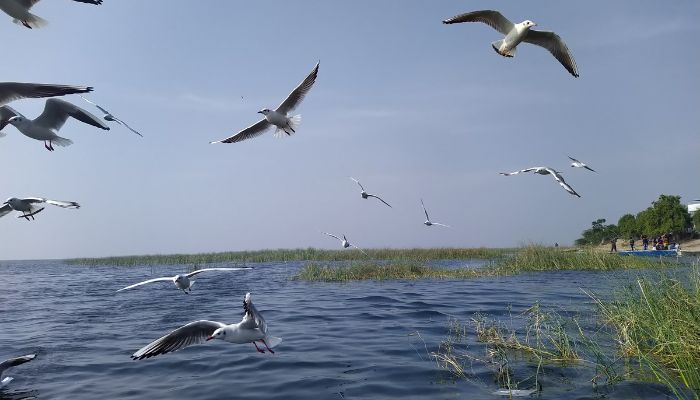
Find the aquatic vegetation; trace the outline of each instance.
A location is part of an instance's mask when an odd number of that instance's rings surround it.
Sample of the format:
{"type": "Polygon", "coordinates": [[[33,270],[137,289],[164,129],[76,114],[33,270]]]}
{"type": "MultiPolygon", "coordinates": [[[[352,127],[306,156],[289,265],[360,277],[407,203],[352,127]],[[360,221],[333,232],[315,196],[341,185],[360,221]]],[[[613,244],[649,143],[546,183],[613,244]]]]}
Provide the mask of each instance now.
{"type": "Polygon", "coordinates": [[[191,254],[153,255],[131,256],[96,258],[81,258],[65,260],[72,264],[95,266],[102,265],[118,265],[125,266],[148,265],[188,264],[197,263],[201,264],[229,262],[268,262],[291,261],[342,261],[365,260],[387,260],[409,262],[417,262],[434,260],[463,259],[491,259],[498,258],[513,251],[512,249],[466,248],[436,248],[424,249],[420,248],[406,249],[366,249],[367,256],[356,250],[326,250],[311,248],[304,249],[277,249],[265,250],[191,254]]]}
{"type": "Polygon", "coordinates": [[[483,276],[479,270],[471,268],[445,268],[429,267],[411,263],[390,263],[380,264],[372,262],[365,262],[361,263],[355,263],[349,266],[324,266],[313,263],[307,264],[295,278],[308,281],[324,281],[328,282],[366,280],[392,280],[403,279],[407,280],[422,279],[462,279],[473,278],[483,276]]]}
{"type": "Polygon", "coordinates": [[[667,274],[655,280],[648,278],[639,278],[636,282],[615,295],[613,301],[604,301],[592,296],[597,303],[603,317],[613,328],[622,354],[638,360],[640,365],[647,368],[658,381],[672,387],[678,396],[682,397],[681,393],[676,387],[678,381],[687,388],[695,391],[697,399],[700,388],[700,272],[697,265],[689,273],[678,276],[667,274]]]}

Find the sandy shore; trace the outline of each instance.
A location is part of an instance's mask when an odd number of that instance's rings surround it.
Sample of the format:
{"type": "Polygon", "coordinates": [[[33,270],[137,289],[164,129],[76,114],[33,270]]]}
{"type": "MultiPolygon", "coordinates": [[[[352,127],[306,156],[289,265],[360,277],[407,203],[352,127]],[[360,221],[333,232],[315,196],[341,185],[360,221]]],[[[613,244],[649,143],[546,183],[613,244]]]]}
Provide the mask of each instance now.
{"type": "MultiPolygon", "coordinates": [[[[700,239],[695,239],[693,240],[687,240],[680,243],[682,252],[700,253],[700,239]]],[[[617,247],[618,251],[623,250],[629,250],[629,244],[628,240],[620,239],[617,243],[617,247]]],[[[599,249],[606,252],[610,250],[610,243],[605,244],[597,247],[599,249]]],[[[635,243],[635,249],[641,249],[641,240],[637,240],[635,243]]]]}

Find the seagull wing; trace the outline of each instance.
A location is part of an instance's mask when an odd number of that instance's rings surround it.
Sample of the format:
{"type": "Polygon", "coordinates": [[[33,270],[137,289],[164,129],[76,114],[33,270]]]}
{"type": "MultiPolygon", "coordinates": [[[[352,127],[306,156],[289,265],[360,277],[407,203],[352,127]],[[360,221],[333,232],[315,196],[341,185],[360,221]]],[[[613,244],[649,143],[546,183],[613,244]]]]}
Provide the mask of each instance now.
{"type": "Polygon", "coordinates": [[[566,156],[572,161],[578,163],[580,163],[580,161],[570,156],[566,156]]]}
{"type": "Polygon", "coordinates": [[[376,195],[371,194],[367,194],[369,198],[370,197],[373,197],[379,200],[389,207],[392,208],[392,206],[378,196],[376,195]]]}
{"type": "Polygon", "coordinates": [[[144,281],[125,287],[121,289],[117,290],[117,292],[130,289],[150,283],[157,282],[165,281],[169,281],[171,282],[173,281],[173,277],[161,277],[159,278],[155,278],[144,281]]]}
{"type": "MultiPolygon", "coordinates": [[[[103,3],[103,0],[72,0],[74,1],[82,3],[97,5],[99,5],[103,3]]],[[[39,0],[35,0],[37,1],[39,0]]]]}
{"type": "Polygon", "coordinates": [[[530,167],[532,168],[528,168],[521,170],[508,173],[499,173],[500,175],[507,176],[515,175],[521,173],[531,172],[536,170],[539,168],[537,167],[530,167]]]}
{"type": "Polygon", "coordinates": [[[101,119],[81,108],[69,102],[59,99],[48,99],[46,103],[43,113],[33,121],[34,123],[49,129],[58,130],[64,125],[69,116],[87,124],[106,130],[110,129],[101,119]]]}
{"type": "Polygon", "coordinates": [[[287,114],[293,110],[298,106],[314,84],[317,77],[320,62],[319,61],[309,75],[300,83],[278,107],[276,111],[283,114],[287,114]]]}
{"type": "Polygon", "coordinates": [[[23,115],[11,107],[7,106],[3,106],[1,107],[0,108],[0,131],[6,127],[4,126],[7,126],[9,119],[15,116],[19,116],[24,117],[23,115]]]}
{"type": "Polygon", "coordinates": [[[111,117],[115,120],[114,121],[124,126],[134,133],[142,137],[143,137],[143,135],[131,127],[125,122],[113,116],[111,117]]]}
{"type": "Polygon", "coordinates": [[[357,183],[361,188],[363,192],[365,190],[364,188],[358,180],[353,177],[350,177],[350,179],[357,183]]]}
{"type": "Polygon", "coordinates": [[[259,136],[272,125],[266,120],[268,119],[264,119],[242,130],[234,135],[222,140],[218,141],[210,142],[211,144],[218,143],[234,143],[259,136]]]}
{"type": "Polygon", "coordinates": [[[337,236],[330,233],[324,232],[321,233],[325,233],[324,234],[337,239],[337,240],[341,241],[344,239],[342,239],[337,236]]]}
{"type": "Polygon", "coordinates": [[[218,329],[227,326],[224,324],[216,321],[198,320],[187,324],[156,340],[145,346],[133,354],[131,358],[135,360],[140,360],[167,353],[176,351],[195,344],[200,344],[204,342],[218,329]]]}
{"type": "Polygon", "coordinates": [[[350,244],[350,246],[358,250],[365,255],[368,255],[365,251],[358,247],[353,244],[350,244]]]}
{"type": "Polygon", "coordinates": [[[77,209],[81,207],[77,202],[69,201],[63,201],[34,197],[28,197],[20,200],[32,204],[41,203],[45,203],[53,205],[64,208],[70,208],[77,209]]]}
{"type": "Polygon", "coordinates": [[[11,82],[0,82],[0,105],[6,104],[14,100],[25,98],[35,98],[60,96],[77,93],[84,93],[92,91],[93,87],[63,85],[11,82]]]}
{"type": "Polygon", "coordinates": [[[247,270],[254,269],[251,267],[242,267],[238,268],[210,268],[200,269],[187,274],[188,278],[192,277],[200,273],[208,271],[232,271],[247,270]]]}
{"type": "Polygon", "coordinates": [[[3,372],[3,371],[11,367],[17,366],[23,364],[32,360],[36,357],[36,353],[23,356],[9,359],[4,361],[0,363],[0,378],[3,372]]]}
{"type": "Polygon", "coordinates": [[[554,32],[530,30],[524,40],[525,42],[537,45],[542,47],[549,51],[574,77],[579,77],[575,61],[564,41],[554,32]]]}
{"type": "Polygon", "coordinates": [[[449,229],[450,225],[449,227],[448,225],[436,222],[430,222],[434,225],[442,226],[444,227],[448,227],[449,229]]]}
{"type": "Polygon", "coordinates": [[[85,97],[81,95],[78,96],[81,97],[81,98],[90,104],[91,104],[97,108],[103,113],[106,115],[111,115],[111,113],[99,105],[90,100],[85,97]]]}
{"type": "Polygon", "coordinates": [[[550,169],[547,169],[554,178],[559,184],[562,187],[569,193],[576,196],[580,198],[581,197],[571,186],[566,183],[562,175],[557,172],[550,169]]]}
{"type": "Polygon", "coordinates": [[[252,298],[250,293],[247,293],[245,297],[243,302],[243,306],[245,314],[242,320],[242,325],[246,328],[253,329],[258,328],[265,336],[267,333],[267,325],[265,320],[260,312],[256,308],[252,302],[252,298]]]}
{"type": "Polygon", "coordinates": [[[461,14],[450,18],[443,21],[444,24],[449,24],[467,22],[481,22],[487,24],[501,33],[506,35],[514,28],[514,24],[500,13],[500,12],[492,10],[483,10],[481,11],[477,11],[461,14]]]}
{"type": "Polygon", "coordinates": [[[598,172],[588,166],[586,165],[584,165],[584,168],[593,172],[598,172]]]}
{"type": "Polygon", "coordinates": [[[430,219],[428,215],[427,211],[425,207],[422,198],[421,201],[422,207],[423,209],[427,220],[429,221],[430,219]]]}
{"type": "Polygon", "coordinates": [[[24,8],[27,10],[31,9],[34,5],[40,1],[41,0],[16,0],[16,3],[18,3],[24,8]]]}
{"type": "Polygon", "coordinates": [[[6,204],[1,207],[0,208],[0,217],[2,217],[6,215],[12,211],[12,208],[8,205],[10,204],[6,204]]]}

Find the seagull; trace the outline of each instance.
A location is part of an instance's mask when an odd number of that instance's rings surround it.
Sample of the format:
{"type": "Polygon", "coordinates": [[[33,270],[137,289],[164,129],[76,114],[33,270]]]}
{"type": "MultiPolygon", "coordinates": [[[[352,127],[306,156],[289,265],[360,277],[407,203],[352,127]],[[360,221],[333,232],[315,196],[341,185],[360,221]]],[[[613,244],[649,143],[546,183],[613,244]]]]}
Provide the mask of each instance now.
{"type": "Polygon", "coordinates": [[[33,120],[28,119],[12,108],[8,106],[0,107],[0,131],[9,123],[13,125],[22,133],[26,136],[36,140],[43,141],[46,149],[50,151],[54,151],[53,143],[62,146],[70,146],[73,142],[69,139],[58,136],[57,133],[70,116],[82,122],[106,130],[111,129],[97,117],[83,109],[62,99],[47,99],[44,110],[40,116],[33,120]]]}
{"type": "Polygon", "coordinates": [[[238,142],[258,136],[273,126],[276,126],[275,137],[281,137],[283,132],[289,136],[295,133],[301,122],[301,115],[296,115],[289,118],[288,113],[294,110],[302,101],[313,85],[317,77],[320,61],[310,73],[288,96],[274,111],[266,108],[257,112],[264,115],[265,118],[251,126],[246,128],[232,136],[222,140],[211,142],[209,143],[233,143],[238,142]]]}
{"type": "Polygon", "coordinates": [[[11,382],[15,378],[9,377],[5,377],[3,380],[2,375],[5,370],[10,368],[16,366],[23,364],[32,360],[36,357],[36,353],[23,356],[6,360],[0,363],[0,388],[4,387],[11,382]]]}
{"type": "Polygon", "coordinates": [[[569,159],[572,160],[571,167],[580,168],[584,168],[589,170],[593,172],[597,172],[591,168],[586,164],[581,162],[576,159],[571,157],[572,156],[568,156],[569,159]]]}
{"type": "Polygon", "coordinates": [[[210,268],[200,269],[187,274],[180,275],[179,274],[172,277],[163,277],[151,279],[128,286],[116,291],[119,292],[125,290],[132,289],[139,286],[154,282],[167,281],[171,281],[178,289],[182,290],[185,294],[189,294],[191,292],[191,288],[195,281],[190,279],[200,273],[210,271],[228,271],[247,270],[254,269],[251,267],[243,267],[239,268],[210,268]]]}
{"type": "Polygon", "coordinates": [[[322,232],[323,233],[340,241],[343,248],[353,247],[354,248],[358,250],[362,253],[366,255],[368,254],[361,249],[348,241],[345,235],[344,234],[342,239],[339,237],[330,233],[322,232]]]}
{"type": "Polygon", "coordinates": [[[508,176],[515,175],[520,173],[531,172],[542,175],[549,175],[551,174],[554,178],[567,192],[580,198],[581,196],[569,185],[565,181],[563,177],[560,172],[550,168],[546,167],[534,167],[508,173],[498,173],[504,176],[508,176]]]}
{"type": "MultiPolygon", "coordinates": [[[[91,92],[94,88],[86,86],[77,86],[54,84],[22,83],[21,82],[0,82],[0,107],[12,101],[25,98],[38,98],[60,96],[77,93],[82,93],[91,92]]],[[[5,3],[0,2],[0,7],[5,3]]]]}
{"type": "Polygon", "coordinates": [[[0,217],[2,217],[14,210],[23,213],[17,218],[24,218],[28,221],[33,220],[35,215],[44,210],[43,204],[49,204],[64,208],[78,209],[81,207],[78,203],[71,201],[59,201],[36,197],[18,198],[13,197],[6,200],[0,208],[0,217]]]}
{"type": "Polygon", "coordinates": [[[252,303],[251,294],[247,292],[243,304],[243,308],[245,313],[240,323],[228,325],[220,322],[204,320],[195,321],[187,324],[152,342],[134,353],[131,358],[135,360],[140,360],[176,351],[194,344],[199,344],[214,339],[218,339],[237,344],[253,343],[258,352],[265,353],[265,349],[259,348],[256,342],[261,342],[270,353],[274,354],[273,348],[281,343],[283,339],[268,335],[266,321],[252,303]]]}
{"type": "Polygon", "coordinates": [[[445,227],[449,227],[449,226],[444,224],[430,221],[430,219],[428,215],[428,213],[425,207],[422,199],[421,198],[421,203],[425,214],[426,216],[426,221],[423,223],[427,226],[437,225],[445,227]]]}
{"type": "Polygon", "coordinates": [[[79,95],[82,99],[89,103],[93,105],[97,108],[104,114],[103,119],[111,122],[115,122],[127,128],[139,136],[143,137],[143,135],[137,131],[132,128],[125,122],[116,117],[108,111],[97,104],[93,102],[81,95],[79,95]]]}
{"type": "Polygon", "coordinates": [[[367,198],[371,197],[375,198],[379,200],[383,203],[391,208],[391,205],[390,205],[385,201],[379,197],[379,196],[367,193],[364,188],[358,180],[352,177],[350,177],[350,179],[357,183],[361,188],[361,195],[363,199],[367,199],[367,198]]]}
{"type": "MultiPolygon", "coordinates": [[[[2,0],[0,3],[0,9],[10,16],[14,18],[13,22],[17,24],[21,24],[30,29],[35,28],[39,28],[48,24],[49,22],[29,12],[29,11],[39,0],[2,0]]],[[[103,0],[72,0],[77,2],[96,5],[102,4],[103,0]]]]}
{"type": "Polygon", "coordinates": [[[506,36],[503,39],[492,42],[492,46],[497,53],[505,57],[514,57],[518,45],[522,42],[538,45],[549,51],[566,69],[570,73],[575,77],[579,76],[574,59],[564,41],[554,32],[532,30],[531,28],[538,25],[530,20],[515,24],[502,15],[500,12],[491,10],[485,10],[466,13],[452,17],[443,21],[444,24],[449,24],[467,22],[481,22],[490,26],[506,36]]]}

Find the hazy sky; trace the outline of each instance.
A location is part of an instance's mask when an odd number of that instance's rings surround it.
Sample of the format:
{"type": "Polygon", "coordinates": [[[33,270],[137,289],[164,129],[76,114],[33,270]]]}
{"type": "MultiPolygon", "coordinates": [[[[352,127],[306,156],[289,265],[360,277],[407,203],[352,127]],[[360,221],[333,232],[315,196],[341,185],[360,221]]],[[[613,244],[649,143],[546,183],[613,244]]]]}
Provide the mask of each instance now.
{"type": "MultiPolygon", "coordinates": [[[[547,51],[522,44],[513,60],[498,56],[489,45],[501,35],[485,24],[442,25],[441,20],[459,13],[495,7],[492,1],[359,0],[353,1],[255,1],[107,0],[100,6],[55,0],[39,2],[32,11],[51,22],[46,28],[27,30],[0,12],[0,30],[4,43],[1,80],[93,85],[96,89],[91,98],[145,133],[143,139],[116,125],[108,133],[71,119],[60,132],[76,143],[51,153],[9,125],[0,141],[0,158],[5,168],[0,184],[0,198],[37,196],[81,202],[81,210],[65,210],[50,206],[31,223],[11,215],[0,219],[0,260],[301,247],[337,248],[340,244],[318,232],[344,233],[359,247],[511,246],[529,242],[570,243],[598,217],[614,222],[624,213],[641,211],[661,194],[682,195],[685,202],[699,195],[700,149],[700,48],[697,43],[700,1],[499,2],[498,9],[513,21],[534,20],[542,30],[554,30],[569,44],[582,76],[574,79],[547,51]],[[321,60],[317,82],[298,110],[305,120],[295,136],[277,140],[270,133],[242,143],[210,145],[208,141],[221,139],[259,120],[259,109],[276,106],[321,60]],[[550,176],[498,176],[498,172],[543,165],[558,168],[583,198],[568,195],[550,176]],[[381,194],[394,208],[360,198],[358,188],[347,176],[358,177],[369,192],[381,194]],[[452,225],[450,229],[422,226],[421,197],[435,220],[452,225]],[[599,174],[568,167],[567,154],[589,163],[599,174]]],[[[23,100],[11,105],[32,119],[42,111],[43,100],[23,100]]],[[[76,96],[65,98],[94,111],[76,96]]]]}

